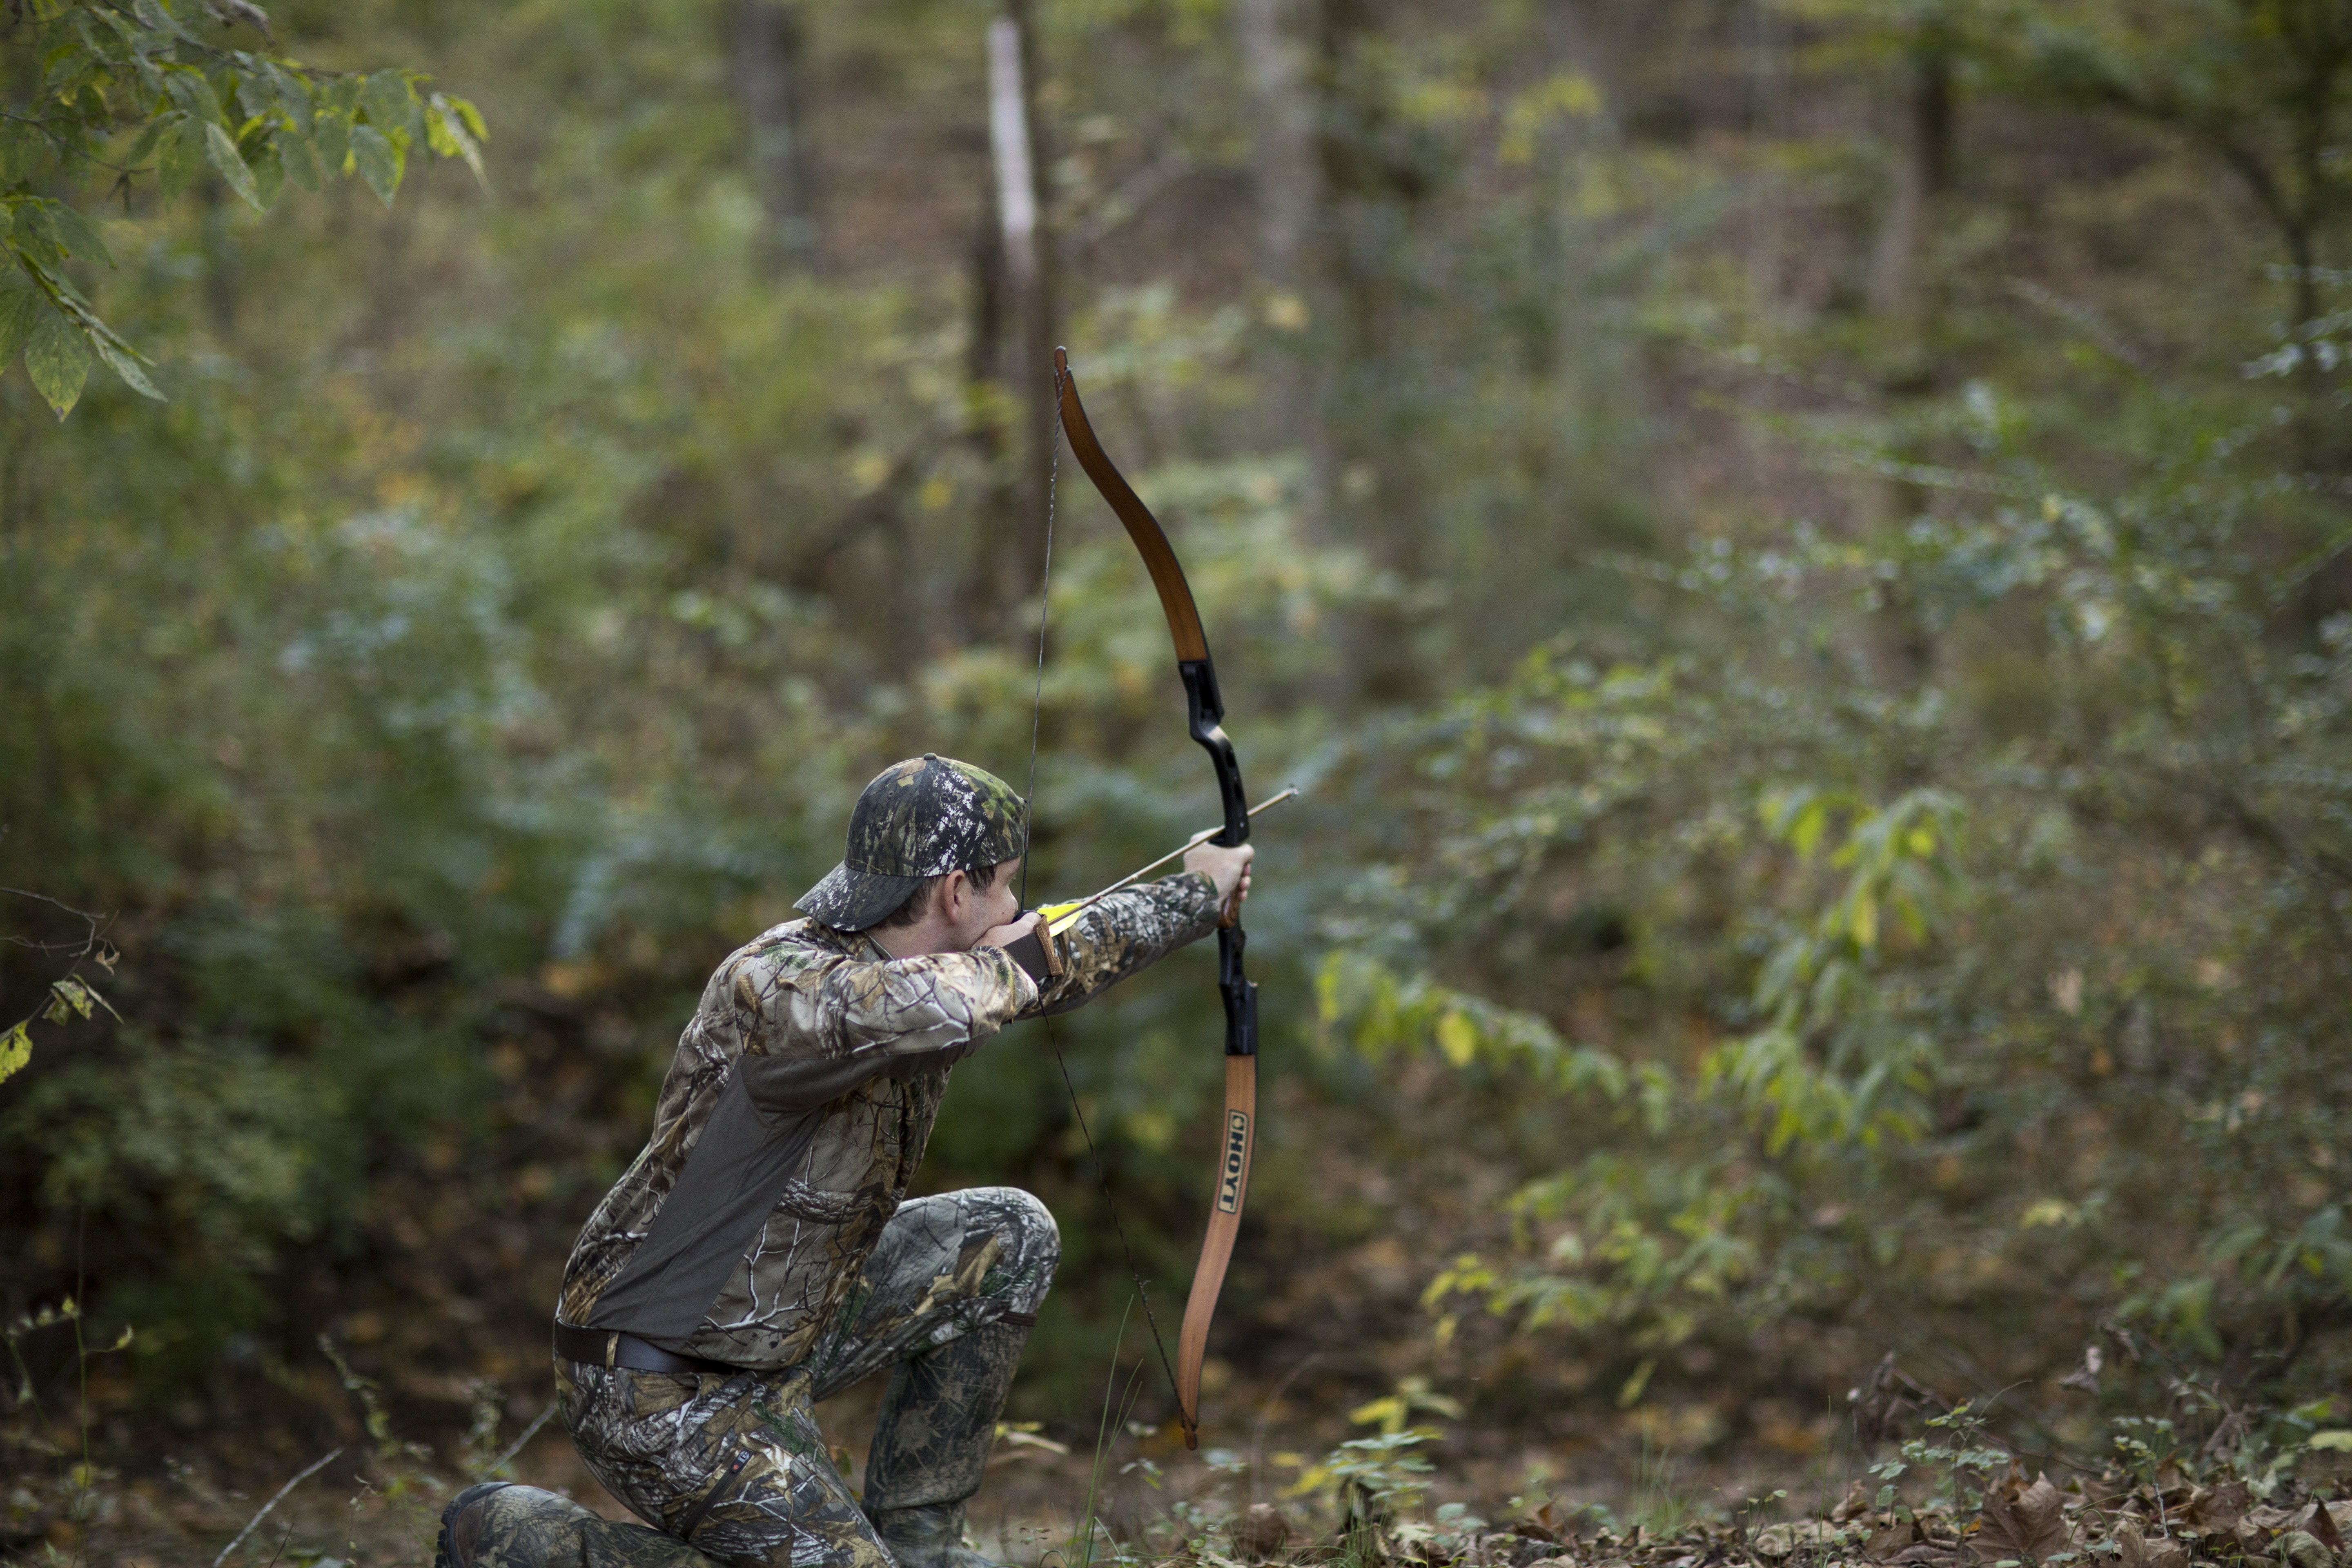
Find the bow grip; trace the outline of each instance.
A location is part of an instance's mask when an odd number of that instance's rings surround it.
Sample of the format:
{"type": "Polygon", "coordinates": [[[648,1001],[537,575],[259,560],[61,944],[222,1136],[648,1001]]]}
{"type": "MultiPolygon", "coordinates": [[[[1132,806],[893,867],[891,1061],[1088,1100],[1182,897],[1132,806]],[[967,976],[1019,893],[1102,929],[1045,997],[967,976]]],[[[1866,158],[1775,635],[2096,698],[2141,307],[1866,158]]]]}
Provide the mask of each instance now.
{"type": "Polygon", "coordinates": [[[1228,1057],[1255,1056],[1257,1051],[1257,985],[1244,974],[1243,957],[1246,941],[1245,932],[1237,926],[1219,929],[1219,987],[1226,1016],[1225,1053],[1228,1057]]]}

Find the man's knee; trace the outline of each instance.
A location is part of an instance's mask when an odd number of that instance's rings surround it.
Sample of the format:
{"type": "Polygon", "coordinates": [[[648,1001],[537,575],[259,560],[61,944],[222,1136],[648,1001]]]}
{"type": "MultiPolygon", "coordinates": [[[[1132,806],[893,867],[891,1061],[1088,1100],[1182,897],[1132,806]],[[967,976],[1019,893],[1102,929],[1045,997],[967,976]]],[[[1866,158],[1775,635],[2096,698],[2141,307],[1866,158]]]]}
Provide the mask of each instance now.
{"type": "Polygon", "coordinates": [[[1001,1249],[999,1266],[1004,1275],[1003,1294],[1021,1299],[1013,1304],[1015,1311],[1033,1312],[1050,1287],[1061,1256],[1058,1226],[1046,1205],[1034,1194],[1012,1186],[968,1189],[961,1196],[995,1234],[1001,1249]]]}

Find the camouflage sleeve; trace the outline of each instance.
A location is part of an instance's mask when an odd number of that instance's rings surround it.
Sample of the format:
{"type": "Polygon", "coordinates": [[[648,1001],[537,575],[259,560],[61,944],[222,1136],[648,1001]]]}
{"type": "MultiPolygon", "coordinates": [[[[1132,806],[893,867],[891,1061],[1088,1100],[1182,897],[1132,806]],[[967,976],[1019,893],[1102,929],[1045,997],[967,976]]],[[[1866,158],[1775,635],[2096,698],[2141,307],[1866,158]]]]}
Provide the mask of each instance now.
{"type": "Polygon", "coordinates": [[[1076,922],[1055,939],[1064,973],[1047,982],[1036,1000],[1017,1015],[1024,1017],[1069,1010],[1174,950],[1206,935],[1216,928],[1218,907],[1213,880],[1203,872],[1184,872],[1107,897],[1080,913],[1076,922]]]}
{"type": "Polygon", "coordinates": [[[790,943],[745,954],[730,986],[747,1047],[775,1056],[841,1059],[872,1058],[878,1067],[891,1058],[980,1044],[1034,1003],[1036,985],[1001,949],[989,948],[877,963],[790,943]]]}

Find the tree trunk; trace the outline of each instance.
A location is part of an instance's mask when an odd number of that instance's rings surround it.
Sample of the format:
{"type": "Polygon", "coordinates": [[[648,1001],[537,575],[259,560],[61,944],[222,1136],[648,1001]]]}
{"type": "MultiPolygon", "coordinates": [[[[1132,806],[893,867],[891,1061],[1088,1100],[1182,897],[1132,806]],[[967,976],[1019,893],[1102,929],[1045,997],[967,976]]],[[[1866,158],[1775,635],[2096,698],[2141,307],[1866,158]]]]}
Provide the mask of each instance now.
{"type": "Polygon", "coordinates": [[[819,228],[815,214],[814,167],[810,153],[805,23],[794,0],[734,0],[729,18],[731,84],[750,128],[748,163],[767,220],[760,255],[764,267],[776,273],[813,272],[819,260],[819,228]]]}
{"type": "Polygon", "coordinates": [[[1318,92],[1312,49],[1319,25],[1319,0],[1236,0],[1236,43],[1244,70],[1252,132],[1251,169],[1255,224],[1255,264],[1266,331],[1258,340],[1267,444],[1304,453],[1309,471],[1301,510],[1307,528],[1319,532],[1333,471],[1329,438],[1318,414],[1321,397],[1311,332],[1318,311],[1314,245],[1321,226],[1323,190],[1318,162],[1318,92]]]}
{"type": "Polygon", "coordinates": [[[1033,531],[1044,529],[1055,428],[1055,392],[1051,355],[1055,342],[1051,255],[1042,179],[1044,160],[1035,106],[1036,49],[1026,0],[1010,0],[1005,12],[991,23],[988,35],[990,136],[1011,341],[1001,371],[1017,393],[1024,417],[1017,514],[978,573],[983,625],[997,621],[1024,587],[1037,551],[1030,547],[1033,531]]]}
{"type": "Polygon", "coordinates": [[[1256,210],[1257,266],[1263,280],[1279,289],[1296,289],[1301,285],[1302,250],[1314,226],[1318,186],[1315,158],[1316,115],[1310,69],[1315,0],[1238,0],[1236,14],[1238,42],[1246,77],[1253,129],[1252,172],[1256,210]]]}
{"type": "Polygon", "coordinates": [[[1379,64],[1384,47],[1378,0],[1323,0],[1318,44],[1328,127],[1317,142],[1328,243],[1322,251],[1328,322],[1318,335],[1330,445],[1329,528],[1360,548],[1410,593],[1361,609],[1348,630],[1342,667],[1356,700],[1371,704],[1409,703],[1426,697],[1433,673],[1424,661],[1423,632],[1443,611],[1433,578],[1422,460],[1433,410],[1431,367],[1415,355],[1408,296],[1416,253],[1412,237],[1422,234],[1433,186],[1404,138],[1391,134],[1402,119],[1395,81],[1379,64]]]}
{"type": "Polygon", "coordinates": [[[1912,55],[1887,211],[1878,239],[1869,289],[1872,309],[1914,337],[1925,327],[1927,311],[1921,278],[1923,254],[1929,240],[1931,203],[1949,184],[1953,121],[1950,57],[1940,46],[1925,44],[1912,55]]]}
{"type": "MultiPolygon", "coordinates": [[[[1950,184],[1954,117],[1950,56],[1939,40],[1922,39],[1911,53],[1888,210],[1878,239],[1869,299],[1890,340],[1886,394],[1898,403],[1934,391],[1934,289],[1926,275],[1925,257],[1933,242],[1934,202],[1950,184]]],[[[1906,582],[1897,579],[1883,585],[1885,598],[1877,616],[1877,661],[1882,679],[1899,689],[1915,689],[1932,676],[1937,642],[1906,582]]],[[[1864,527],[1872,531],[1903,522],[1928,510],[1927,489],[1906,479],[1865,478],[1864,527]]]]}

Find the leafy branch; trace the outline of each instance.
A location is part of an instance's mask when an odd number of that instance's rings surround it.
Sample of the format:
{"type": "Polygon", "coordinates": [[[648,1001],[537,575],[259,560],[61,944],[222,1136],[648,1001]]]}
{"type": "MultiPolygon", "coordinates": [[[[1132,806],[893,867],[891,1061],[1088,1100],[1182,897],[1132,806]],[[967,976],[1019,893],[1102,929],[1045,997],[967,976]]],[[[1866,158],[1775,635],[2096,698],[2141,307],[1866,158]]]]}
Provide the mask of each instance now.
{"type": "Polygon", "coordinates": [[[0,893],[47,904],[84,922],[85,931],[79,944],[47,943],[13,935],[0,938],[0,942],[42,952],[69,952],[72,957],[66,973],[50,982],[41,1005],[0,1034],[0,1082],[29,1064],[32,1047],[30,1026],[37,1021],[61,1026],[77,1018],[89,1018],[100,1007],[120,1022],[121,1016],[83,973],[84,964],[94,964],[111,974],[120,954],[102,936],[102,918],[44,895],[13,888],[0,888],[0,893]]]}
{"type": "MultiPolygon", "coordinates": [[[[113,267],[114,260],[80,210],[38,190],[101,168],[116,174],[110,192],[128,200],[136,176],[152,173],[167,204],[209,170],[258,213],[269,210],[289,180],[311,192],[331,178],[359,176],[390,206],[415,149],[463,161],[488,189],[481,149],[488,130],[469,100],[425,89],[427,76],[400,68],[362,74],[318,70],[281,53],[222,47],[201,39],[165,0],[25,0],[12,11],[42,69],[30,102],[0,106],[0,253],[25,282],[0,292],[0,370],[21,355],[35,387],[62,419],[76,404],[92,363],[101,360],[137,393],[161,400],[143,356],[108,325],[63,273],[68,260],[113,267]]],[[[205,5],[223,25],[246,21],[269,40],[267,16],[245,0],[205,5]]]]}

